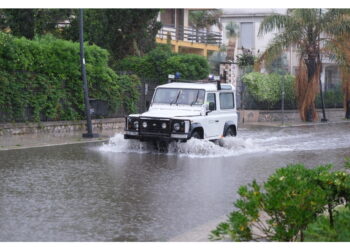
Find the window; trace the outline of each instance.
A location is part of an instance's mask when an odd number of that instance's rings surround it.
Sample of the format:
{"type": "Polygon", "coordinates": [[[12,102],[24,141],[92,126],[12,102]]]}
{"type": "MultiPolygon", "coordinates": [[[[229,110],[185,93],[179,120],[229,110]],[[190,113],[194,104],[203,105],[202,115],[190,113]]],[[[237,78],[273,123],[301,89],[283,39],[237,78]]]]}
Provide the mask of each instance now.
{"type": "Polygon", "coordinates": [[[215,105],[215,109],[213,110],[216,110],[216,97],[215,93],[208,93],[207,96],[207,104],[209,105],[210,102],[213,102],[215,105]]]}
{"type": "Polygon", "coordinates": [[[204,95],[205,91],[204,90],[196,89],[188,89],[166,88],[158,88],[154,97],[153,102],[153,103],[170,104],[194,105],[202,105],[204,101],[204,95]]]}
{"type": "Polygon", "coordinates": [[[233,93],[221,93],[220,96],[220,108],[223,109],[233,109],[234,107],[234,98],[233,93]]]}
{"type": "Polygon", "coordinates": [[[242,22],[244,23],[240,23],[240,47],[244,47],[246,49],[250,49],[250,50],[254,48],[254,31],[253,22],[242,22]]]}

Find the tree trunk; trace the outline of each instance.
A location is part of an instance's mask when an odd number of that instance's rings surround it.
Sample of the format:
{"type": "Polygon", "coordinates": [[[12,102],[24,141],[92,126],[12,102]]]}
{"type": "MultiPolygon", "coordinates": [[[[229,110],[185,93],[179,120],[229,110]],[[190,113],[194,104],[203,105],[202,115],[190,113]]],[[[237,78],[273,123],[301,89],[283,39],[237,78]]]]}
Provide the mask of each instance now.
{"type": "Polygon", "coordinates": [[[229,40],[227,50],[226,62],[227,61],[231,60],[233,62],[234,60],[234,56],[236,55],[234,55],[236,43],[236,38],[231,37],[229,40]]]}
{"type": "Polygon", "coordinates": [[[299,72],[296,79],[297,83],[297,92],[299,109],[301,120],[304,121],[311,122],[317,119],[317,114],[315,104],[315,100],[318,89],[319,78],[321,67],[321,63],[316,60],[316,57],[312,56],[308,56],[308,59],[304,62],[302,58],[300,59],[299,68],[299,72]]]}
{"type": "Polygon", "coordinates": [[[328,209],[329,215],[330,227],[333,228],[334,228],[334,220],[333,215],[332,204],[330,203],[328,203],[328,209]]]}

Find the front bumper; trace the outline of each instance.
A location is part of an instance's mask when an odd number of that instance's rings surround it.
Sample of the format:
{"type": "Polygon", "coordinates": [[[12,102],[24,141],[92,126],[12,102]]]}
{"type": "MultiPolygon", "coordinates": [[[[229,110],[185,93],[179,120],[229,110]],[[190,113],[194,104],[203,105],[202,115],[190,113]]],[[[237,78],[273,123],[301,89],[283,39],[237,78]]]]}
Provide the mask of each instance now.
{"type": "Polygon", "coordinates": [[[124,135],[124,139],[136,139],[142,141],[166,141],[170,142],[171,141],[186,141],[190,138],[189,134],[185,133],[178,134],[174,133],[168,134],[158,134],[152,133],[144,134],[140,135],[138,131],[130,131],[126,130],[124,135]]]}
{"type": "Polygon", "coordinates": [[[137,139],[141,141],[187,141],[190,137],[191,120],[181,119],[159,118],[148,117],[126,117],[125,124],[125,132],[124,139],[137,139]],[[179,127],[176,131],[173,125],[178,125],[179,127]],[[137,126],[134,124],[137,123],[137,126]]]}

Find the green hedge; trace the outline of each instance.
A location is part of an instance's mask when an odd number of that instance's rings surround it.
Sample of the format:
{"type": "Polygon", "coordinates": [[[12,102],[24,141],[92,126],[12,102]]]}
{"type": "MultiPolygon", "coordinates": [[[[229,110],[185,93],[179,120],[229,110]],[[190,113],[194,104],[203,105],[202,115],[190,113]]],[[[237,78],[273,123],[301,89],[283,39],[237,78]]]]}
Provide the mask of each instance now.
{"type": "MultiPolygon", "coordinates": [[[[38,121],[44,118],[48,120],[75,120],[84,118],[83,92],[82,87],[79,44],[64,40],[56,39],[51,36],[42,37],[31,41],[24,38],[16,38],[0,32],[0,112],[6,116],[1,120],[12,121],[32,120],[38,121]],[[28,110],[32,113],[32,118],[25,115],[28,110]]],[[[137,89],[139,81],[136,77],[118,76],[107,64],[109,55],[107,51],[96,46],[86,44],[85,48],[87,73],[90,97],[96,99],[102,100],[107,102],[112,113],[126,106],[127,111],[135,111],[135,105],[138,95],[137,89]],[[126,88],[130,94],[125,95],[126,88]]]]}
{"type": "Polygon", "coordinates": [[[116,69],[118,71],[124,71],[137,74],[140,78],[155,79],[164,84],[168,78],[168,74],[173,74],[176,72],[181,72],[181,78],[189,80],[197,80],[207,78],[209,74],[209,65],[207,60],[205,57],[193,54],[178,54],[172,53],[170,47],[166,45],[159,45],[147,54],[141,57],[134,56],[126,57],[117,64],[116,69]]]}
{"type": "Polygon", "coordinates": [[[266,74],[255,72],[250,73],[246,74],[242,77],[242,80],[247,86],[249,94],[259,103],[267,104],[270,108],[271,107],[280,101],[282,97],[282,81],[284,82],[285,100],[286,105],[295,105],[296,100],[294,84],[295,80],[294,76],[290,75],[282,76],[274,73],[270,74],[266,74]]]}

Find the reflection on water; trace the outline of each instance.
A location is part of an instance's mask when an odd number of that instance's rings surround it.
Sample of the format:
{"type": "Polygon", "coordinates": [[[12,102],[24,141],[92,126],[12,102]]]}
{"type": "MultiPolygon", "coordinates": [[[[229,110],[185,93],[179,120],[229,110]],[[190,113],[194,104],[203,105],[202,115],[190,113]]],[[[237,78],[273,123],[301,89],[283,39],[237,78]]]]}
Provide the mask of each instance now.
{"type": "Polygon", "coordinates": [[[309,166],[333,162],[339,168],[342,164],[343,158],[350,155],[349,125],[297,128],[251,128],[239,131],[238,137],[224,140],[222,147],[211,142],[192,140],[185,144],[175,144],[170,146],[168,154],[160,153],[139,142],[126,141],[118,133],[108,143],[82,144],[8,151],[0,151],[0,241],[164,241],[211,220],[229,213],[232,209],[238,187],[254,180],[263,181],[278,168],[288,164],[301,162],[309,166]]]}

